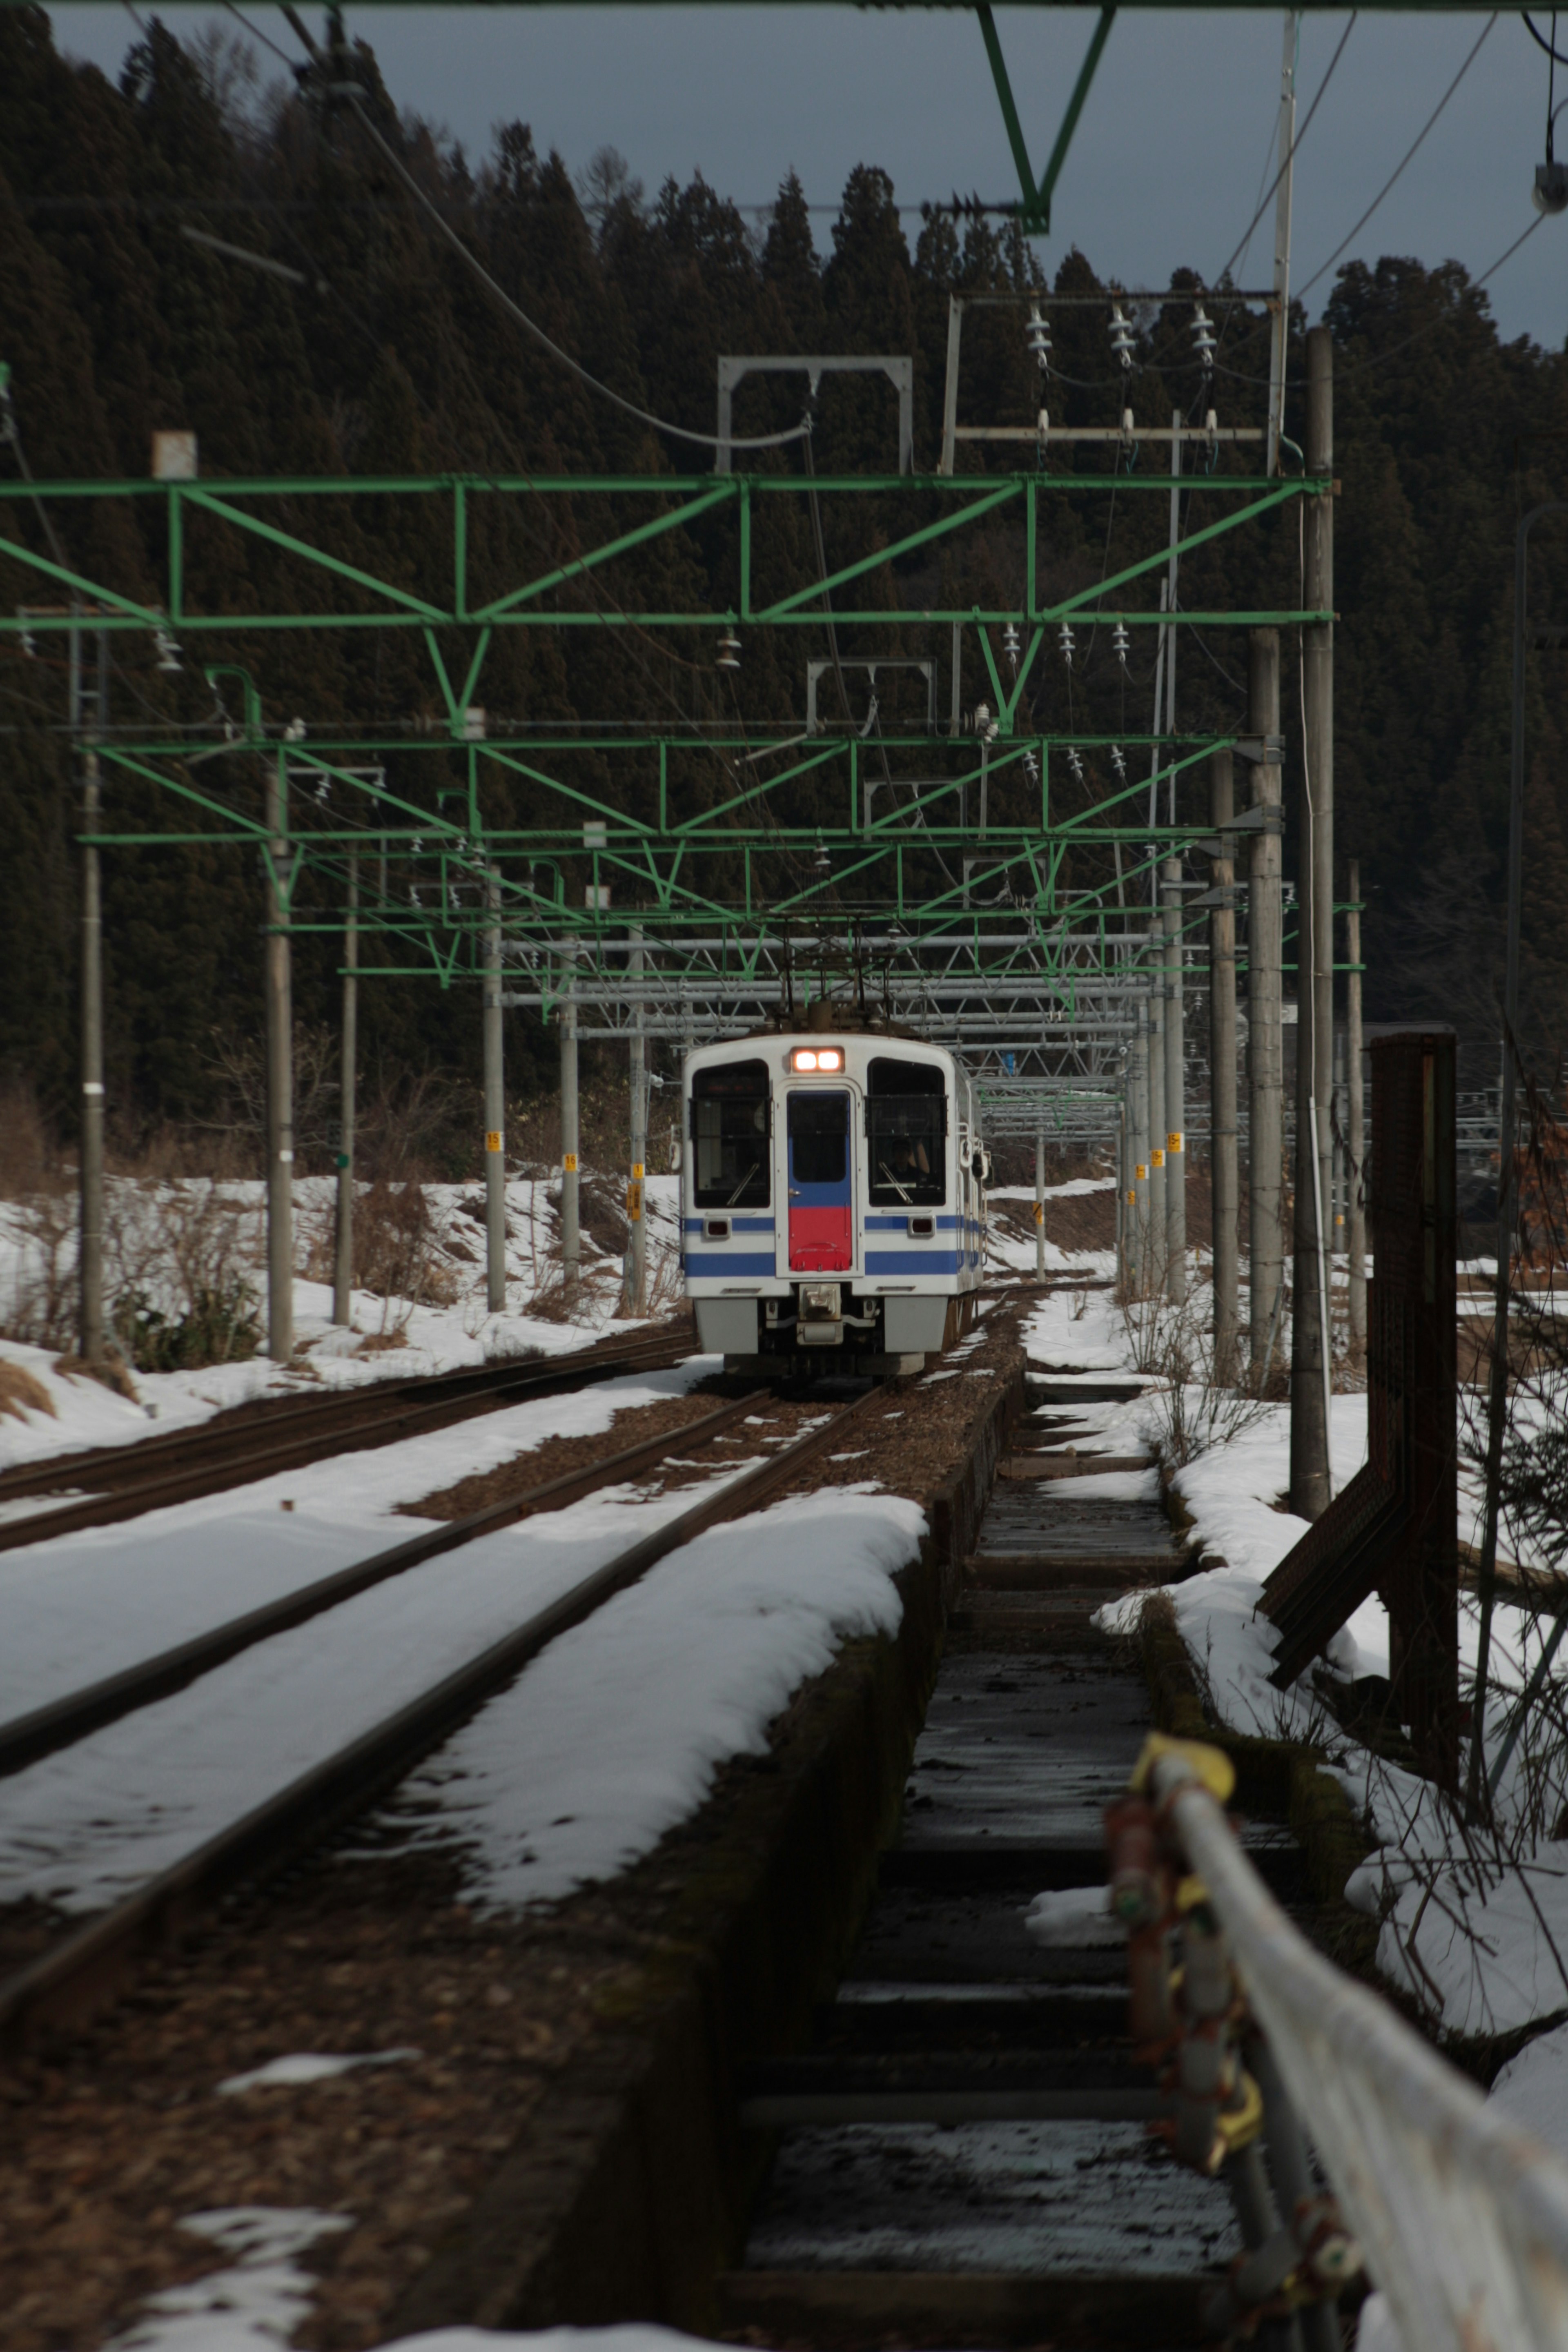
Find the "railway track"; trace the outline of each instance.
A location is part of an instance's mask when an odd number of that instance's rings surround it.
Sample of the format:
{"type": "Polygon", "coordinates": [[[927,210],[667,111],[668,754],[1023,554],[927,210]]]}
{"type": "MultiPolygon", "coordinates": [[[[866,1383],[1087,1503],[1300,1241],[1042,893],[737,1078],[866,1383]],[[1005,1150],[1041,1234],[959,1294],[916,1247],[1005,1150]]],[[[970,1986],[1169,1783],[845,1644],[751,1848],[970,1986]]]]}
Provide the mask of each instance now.
{"type": "Polygon", "coordinates": [[[0,1506],[29,1496],[69,1495],[53,1507],[0,1521],[0,1551],[117,1522],[342,1454],[381,1446],[512,1404],[634,1372],[673,1366],[693,1351],[694,1337],[685,1318],[673,1328],[607,1341],[553,1359],[505,1360],[443,1374],[408,1376],[343,1393],[258,1400],[220,1414],[193,1430],[172,1432],[121,1445],[78,1451],[0,1473],[0,1506]]]}
{"type": "MultiPolygon", "coordinates": [[[[43,2031],[79,2026],[122,1989],[142,1952],[169,1941],[235,1888],[271,1875],[378,1801],[552,1641],[635,1582],[664,1557],[720,1522],[771,1500],[843,1439],[847,1425],[879,1399],[875,1389],[613,1557],[458,1666],[0,1981],[0,2046],[17,2047],[43,2031]]],[[[14,1772],[175,1691],[248,1647],[326,1612],[375,1584],[542,1507],[554,1507],[716,1437],[762,1402],[761,1393],[731,1401],[700,1419],[414,1538],[0,1729],[0,1769],[14,1772]]]]}
{"type": "MultiPolygon", "coordinates": [[[[1106,1416],[1135,1383],[1032,1381],[1033,1403],[981,1527],[909,1780],[902,1838],[881,1856],[879,1887],[846,1978],[805,2053],[755,2063],[740,2084],[742,2128],[774,2136],[772,2168],[741,2266],[720,2279],[721,2326],[736,2340],[835,2351],[853,2344],[1037,2346],[1156,2352],[1215,2339],[1213,2300],[1241,2242],[1242,2189],[1179,2168],[1150,2129],[1167,2111],[1165,2092],[1128,2041],[1127,1951],[1106,1920],[1102,1809],[1121,1795],[1151,1719],[1144,1682],[1089,1621],[1109,1597],[1174,1576],[1179,1560],[1145,1464],[1140,1476],[1106,1416]],[[1081,1441],[1125,1473],[1125,1496],[1075,1499],[1072,1480],[1037,1474],[1092,1466],[1081,1441]]],[[[1305,1901],[1302,1858],[1283,1828],[1252,1832],[1250,1858],[1286,1905],[1305,1901]]],[[[1300,2346],[1266,2320],[1260,2343],[1300,2346]]]]}

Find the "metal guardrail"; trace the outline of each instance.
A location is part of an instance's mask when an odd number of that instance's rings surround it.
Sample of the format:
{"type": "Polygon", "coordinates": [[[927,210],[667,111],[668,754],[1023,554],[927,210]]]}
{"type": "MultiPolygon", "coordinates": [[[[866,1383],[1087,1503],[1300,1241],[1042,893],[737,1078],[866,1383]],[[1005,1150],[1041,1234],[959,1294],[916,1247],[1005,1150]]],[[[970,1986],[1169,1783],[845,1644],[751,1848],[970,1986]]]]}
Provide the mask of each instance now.
{"type": "Polygon", "coordinates": [[[1216,1750],[1156,1737],[1149,1741],[1129,1801],[1110,1814],[1112,1906],[1129,1926],[1135,2036],[1168,2045],[1173,2066],[1173,2149],[1201,2171],[1230,2173],[1247,2246],[1207,2315],[1218,2333],[1245,2333],[1261,2317],[1282,2318],[1310,2351],[1341,2343],[1333,2304],[1363,2250],[1367,2270],[1386,2295],[1407,2352],[1568,2352],[1568,2164],[1504,2120],[1382,2000],[1332,1967],[1294,1928],[1249,1864],[1222,1809],[1234,1780],[1228,1759],[1216,1750]],[[1269,2210],[1257,2149],[1265,2137],[1282,2216],[1269,2210]],[[1326,2199],[1306,2167],[1303,2126],[1334,2194],[1326,2199]]]}

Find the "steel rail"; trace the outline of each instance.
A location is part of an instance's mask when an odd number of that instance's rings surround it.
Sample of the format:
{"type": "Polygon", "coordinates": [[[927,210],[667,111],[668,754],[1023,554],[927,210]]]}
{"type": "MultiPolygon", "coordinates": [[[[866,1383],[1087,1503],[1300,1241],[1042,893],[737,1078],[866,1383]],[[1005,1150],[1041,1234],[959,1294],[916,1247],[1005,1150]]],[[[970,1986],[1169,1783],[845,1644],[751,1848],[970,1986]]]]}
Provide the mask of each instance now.
{"type": "Polygon", "coordinates": [[[714,1412],[384,1549],[22,1717],[0,1723],[0,1777],[14,1773],[115,1720],[175,1693],[220,1664],[279,1633],[292,1629],[374,1585],[541,1509],[566,1503],[664,1457],[676,1446],[705,1444],[753,1407],[763,1391],[754,1391],[714,1412]]]}
{"type": "Polygon", "coordinates": [[[222,1411],[210,1421],[120,1444],[86,1448],[18,1464],[0,1471],[0,1503],[20,1495],[53,1492],[91,1476],[104,1481],[126,1472],[138,1475],[148,1460],[166,1461],[174,1454],[209,1445],[219,1448],[235,1433],[300,1421],[321,1428],[341,1416],[370,1412],[401,1399],[488,1388],[500,1377],[542,1378],[559,1373],[574,1378],[613,1356],[617,1361],[642,1350],[673,1345],[691,1333],[688,1318],[671,1318],[671,1326],[600,1340],[550,1359],[534,1355],[499,1359],[443,1372],[402,1375],[327,1393],[256,1396],[222,1411]]]}
{"type": "Polygon", "coordinates": [[[237,1885],[274,1872],[376,1801],[554,1640],[636,1581],[662,1559],[718,1523],[748,1510],[788,1485],[811,1460],[839,1442],[846,1426],[882,1396],[875,1388],[787,1447],[621,1552],[457,1670],[305,1773],[0,1983],[0,2048],[16,2048],[38,2032],[76,2028],[115,1998],[140,1953],[173,1941],[206,1908],[237,1885]]]}
{"type": "Polygon", "coordinates": [[[149,1464],[135,1458],[160,1441],[59,1458],[48,1471],[29,1465],[10,1487],[0,1486],[0,1501],[13,1495],[91,1482],[109,1488],[0,1525],[0,1550],[102,1526],[229,1488],[328,1456],[375,1447],[509,1404],[636,1370],[674,1364],[692,1350],[684,1334],[605,1355],[563,1357],[550,1363],[477,1368],[470,1373],[434,1376],[441,1392],[434,1395],[400,1384],[393,1399],[363,1391],[342,1401],[300,1400],[299,1429],[280,1437],[264,1424],[248,1443],[231,1429],[170,1433],[170,1450],[149,1464]],[[47,1475],[47,1487],[26,1483],[47,1475]]]}

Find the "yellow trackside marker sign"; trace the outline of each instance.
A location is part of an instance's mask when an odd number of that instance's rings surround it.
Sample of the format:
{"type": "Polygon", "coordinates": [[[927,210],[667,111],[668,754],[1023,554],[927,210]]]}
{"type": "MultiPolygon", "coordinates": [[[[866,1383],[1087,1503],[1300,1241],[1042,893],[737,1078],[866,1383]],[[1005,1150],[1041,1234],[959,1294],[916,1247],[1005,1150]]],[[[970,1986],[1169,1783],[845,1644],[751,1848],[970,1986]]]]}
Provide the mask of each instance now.
{"type": "Polygon", "coordinates": [[[564,1173],[577,1173],[578,1166],[578,1156],[574,1153],[565,1153],[563,1157],[563,1166],[564,1173]]]}
{"type": "Polygon", "coordinates": [[[1145,1163],[1136,1163],[1136,1178],[1140,1181],[1146,1181],[1148,1174],[1148,1169],[1145,1163]]]}
{"type": "Polygon", "coordinates": [[[499,1131],[486,1131],[486,1152],[500,1152],[502,1149],[502,1137],[499,1131]]]}
{"type": "Polygon", "coordinates": [[[1152,1165],[1155,1168],[1162,1168],[1164,1163],[1164,1153],[1157,1148],[1152,1151],[1152,1165]]]}
{"type": "Polygon", "coordinates": [[[1172,1153],[1180,1153],[1183,1150],[1183,1137],[1181,1131],[1174,1131],[1167,1135],[1167,1150],[1172,1153]]]}

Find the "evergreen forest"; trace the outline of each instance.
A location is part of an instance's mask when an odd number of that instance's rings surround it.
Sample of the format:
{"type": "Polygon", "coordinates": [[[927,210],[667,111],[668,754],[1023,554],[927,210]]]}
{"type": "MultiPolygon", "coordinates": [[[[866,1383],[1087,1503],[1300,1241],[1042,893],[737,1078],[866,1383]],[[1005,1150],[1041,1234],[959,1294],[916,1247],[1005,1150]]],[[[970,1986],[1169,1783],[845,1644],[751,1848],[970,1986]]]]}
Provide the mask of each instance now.
{"type": "MultiPolygon", "coordinates": [[[[47,479],[146,477],[155,431],[195,431],[204,476],[696,472],[709,463],[595,394],[539,348],[461,262],[322,79],[268,83],[247,43],[208,31],[183,44],[154,19],[113,81],[63,57],[41,9],[0,10],[0,362],[9,368],[13,431],[0,470],[47,479]],[[287,265],[304,283],[258,271],[184,234],[192,227],[287,265]]],[[[1519,514],[1560,492],[1568,458],[1568,352],[1499,337],[1483,289],[1432,255],[1343,265],[1323,314],[1335,341],[1337,854],[1362,861],[1368,1017],[1458,1023],[1470,1085],[1496,1074],[1509,775],[1512,546],[1519,514]]],[[[916,469],[936,465],[950,291],[1100,289],[1091,244],[1045,258],[996,218],[906,215],[874,161],[853,172],[823,241],[793,177],[759,226],[700,178],[646,193],[608,150],[577,180],[516,121],[478,159],[390,102],[366,45],[353,61],[374,122],[474,257],[563,349],[638,410],[710,434],[719,353],[912,353],[916,469]]],[[[215,1120],[261,1021],[262,876],[257,860],[171,808],[155,783],[115,772],[105,816],[112,830],[177,829],[179,845],[104,855],[108,1088],[121,1141],[158,1123],[215,1120]]],[[[0,1074],[68,1135],[75,1095],[79,789],[67,728],[64,639],[0,642],[0,1074]]],[[[1137,309],[1132,373],[1117,373],[1100,308],[1055,309],[1047,392],[1015,306],[973,311],[965,327],[963,413],[976,423],[1115,421],[1125,399],[1149,422],[1214,404],[1226,425],[1263,422],[1268,326],[1259,307],[1218,308],[1219,352],[1205,381],[1190,331],[1195,278],[1177,273],[1170,300],[1137,309]]],[[[560,727],[595,720],[800,722],[805,660],[824,654],[826,632],[752,633],[735,676],[716,671],[711,631],[501,630],[485,677],[489,705],[560,727]]],[[[440,709],[415,634],[250,637],[241,656],[220,637],[172,667],[151,635],[115,637],[110,723],[191,721],[212,709],[200,663],[244,657],[269,712],[428,733],[440,709]]],[[[1525,987],[1528,1046],[1547,1078],[1568,1035],[1568,659],[1552,650],[1530,655],[1525,987]]],[[[474,1078],[480,1049],[475,991],[408,977],[365,984],[359,1019],[366,1065],[474,1078]]],[[[1156,633],[1140,630],[1123,669],[1107,627],[1089,625],[1070,669],[1050,648],[1031,675],[1025,725],[1148,730],[1156,633]]],[[[81,499],[6,507],[6,529],[89,575],[157,581],[160,508],[81,499]]],[[[1041,499],[1040,581],[1079,588],[1164,541],[1165,500],[1113,496],[1041,499]]],[[[1180,598],[1190,610],[1293,605],[1300,574],[1298,503],[1210,543],[1184,563],[1180,598]]],[[[884,572],[878,591],[912,612],[903,650],[947,656],[921,604],[1008,602],[1016,592],[1016,529],[999,525],[884,572]]],[[[695,525],[649,541],[616,567],[613,593],[650,609],[724,606],[729,541],[695,525]]],[[[810,448],[818,473],[893,469],[892,398],[885,383],[824,380],[810,448]]],[[[1191,729],[1235,725],[1245,712],[1246,637],[1196,627],[1182,632],[1178,716],[1191,729]]],[[[364,496],[343,525],[383,576],[415,580],[436,557],[405,507],[364,496]]],[[[515,515],[480,561],[542,569],[573,554],[571,508],[515,515]]],[[[826,502],[829,566],[909,529],[902,492],[847,513],[826,502]]],[[[300,942],[294,1000],[302,1032],[332,1027],[338,951],[319,933],[300,942]]],[[[754,380],[735,395],[738,434],[779,432],[800,418],[802,389],[793,379],[754,380]]],[[[1542,618],[1568,622],[1568,533],[1540,532],[1530,593],[1542,618]]],[[[238,615],[276,591],[255,541],[206,589],[238,615]]],[[[552,1080],[550,1035],[512,1015],[508,1075],[521,1095],[552,1080]]],[[[777,560],[809,563],[804,501],[770,501],[777,560]]],[[[1305,316],[1292,318],[1287,432],[1302,438],[1305,316]]],[[[1296,645],[1282,655],[1291,801],[1300,739],[1296,645]]],[[[721,762],[693,761],[678,787],[699,808],[725,791],[721,762]]],[[[37,578],[0,555],[0,604],[39,601],[37,578]]],[[[1102,795],[1108,778],[1062,772],[1058,806],[1102,795]]],[[[437,793],[439,764],[409,755],[403,790],[437,793]]],[[[798,443],[748,457],[758,467],[799,468],[798,443]]],[[[519,778],[497,821],[528,821],[528,784],[519,778]]],[[[584,751],[576,772],[601,791],[610,779],[584,751]]],[[[1016,462],[988,447],[969,469],[1016,462]]]]}

